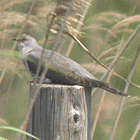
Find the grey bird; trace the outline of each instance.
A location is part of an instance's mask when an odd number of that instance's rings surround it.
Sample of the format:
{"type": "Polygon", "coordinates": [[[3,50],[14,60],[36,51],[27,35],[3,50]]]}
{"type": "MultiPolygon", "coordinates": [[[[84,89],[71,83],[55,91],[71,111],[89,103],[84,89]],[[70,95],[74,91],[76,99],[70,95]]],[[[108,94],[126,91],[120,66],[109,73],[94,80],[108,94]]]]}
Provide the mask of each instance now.
{"type": "MultiPolygon", "coordinates": [[[[41,65],[38,77],[38,80],[46,66],[47,68],[47,73],[46,73],[44,81],[48,80],[53,84],[73,85],[80,85],[86,87],[96,87],[101,88],[114,94],[116,94],[128,97],[129,95],[117,90],[114,88],[110,86],[110,84],[100,81],[97,79],[85,69],[76,62],[69,58],[54,51],[53,54],[52,53],[52,51],[50,50],[45,49],[41,61],[41,65]]],[[[17,39],[12,39],[16,41],[17,41],[17,45],[19,49],[21,59],[26,68],[29,72],[33,78],[33,80],[35,80],[35,76],[37,71],[37,69],[41,56],[43,49],[44,48],[40,47],[34,38],[28,35],[24,34],[23,34],[17,39]]]]}

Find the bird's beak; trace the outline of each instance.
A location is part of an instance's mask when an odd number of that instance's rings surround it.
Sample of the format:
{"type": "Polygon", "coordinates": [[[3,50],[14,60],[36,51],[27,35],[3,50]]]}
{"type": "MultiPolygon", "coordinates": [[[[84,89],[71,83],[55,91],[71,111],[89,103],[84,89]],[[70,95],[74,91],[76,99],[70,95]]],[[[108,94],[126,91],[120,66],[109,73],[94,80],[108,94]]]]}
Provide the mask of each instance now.
{"type": "Polygon", "coordinates": [[[17,41],[20,39],[13,39],[11,40],[17,41]]]}

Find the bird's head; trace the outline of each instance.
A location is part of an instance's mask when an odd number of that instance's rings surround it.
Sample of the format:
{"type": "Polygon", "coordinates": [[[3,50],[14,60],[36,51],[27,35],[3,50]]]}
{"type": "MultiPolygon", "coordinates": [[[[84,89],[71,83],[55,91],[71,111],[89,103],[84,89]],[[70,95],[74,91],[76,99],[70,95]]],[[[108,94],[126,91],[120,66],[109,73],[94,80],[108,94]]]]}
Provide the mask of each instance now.
{"type": "Polygon", "coordinates": [[[30,49],[36,46],[37,45],[38,45],[35,39],[32,37],[28,35],[24,34],[22,34],[18,39],[14,39],[12,40],[17,41],[17,45],[19,48],[20,49],[25,48],[23,47],[27,48],[31,48],[30,49]]]}

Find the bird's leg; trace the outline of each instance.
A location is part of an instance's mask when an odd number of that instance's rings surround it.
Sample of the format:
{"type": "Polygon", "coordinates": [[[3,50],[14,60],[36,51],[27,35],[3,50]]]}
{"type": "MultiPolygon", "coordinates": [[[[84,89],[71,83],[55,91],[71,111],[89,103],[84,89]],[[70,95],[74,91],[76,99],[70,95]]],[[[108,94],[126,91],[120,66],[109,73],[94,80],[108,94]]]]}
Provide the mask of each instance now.
{"type": "Polygon", "coordinates": [[[27,85],[29,82],[30,84],[35,82],[33,81],[35,80],[30,80],[32,81],[27,81],[27,85]]]}

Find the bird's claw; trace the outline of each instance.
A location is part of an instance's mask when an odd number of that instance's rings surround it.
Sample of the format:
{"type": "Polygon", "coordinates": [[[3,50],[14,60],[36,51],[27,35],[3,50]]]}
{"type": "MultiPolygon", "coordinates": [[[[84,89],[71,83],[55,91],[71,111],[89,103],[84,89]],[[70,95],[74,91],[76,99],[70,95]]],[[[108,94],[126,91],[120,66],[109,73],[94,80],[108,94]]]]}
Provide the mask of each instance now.
{"type": "Polygon", "coordinates": [[[29,82],[30,84],[34,82],[32,79],[31,81],[27,81],[27,85],[29,82]]]}

